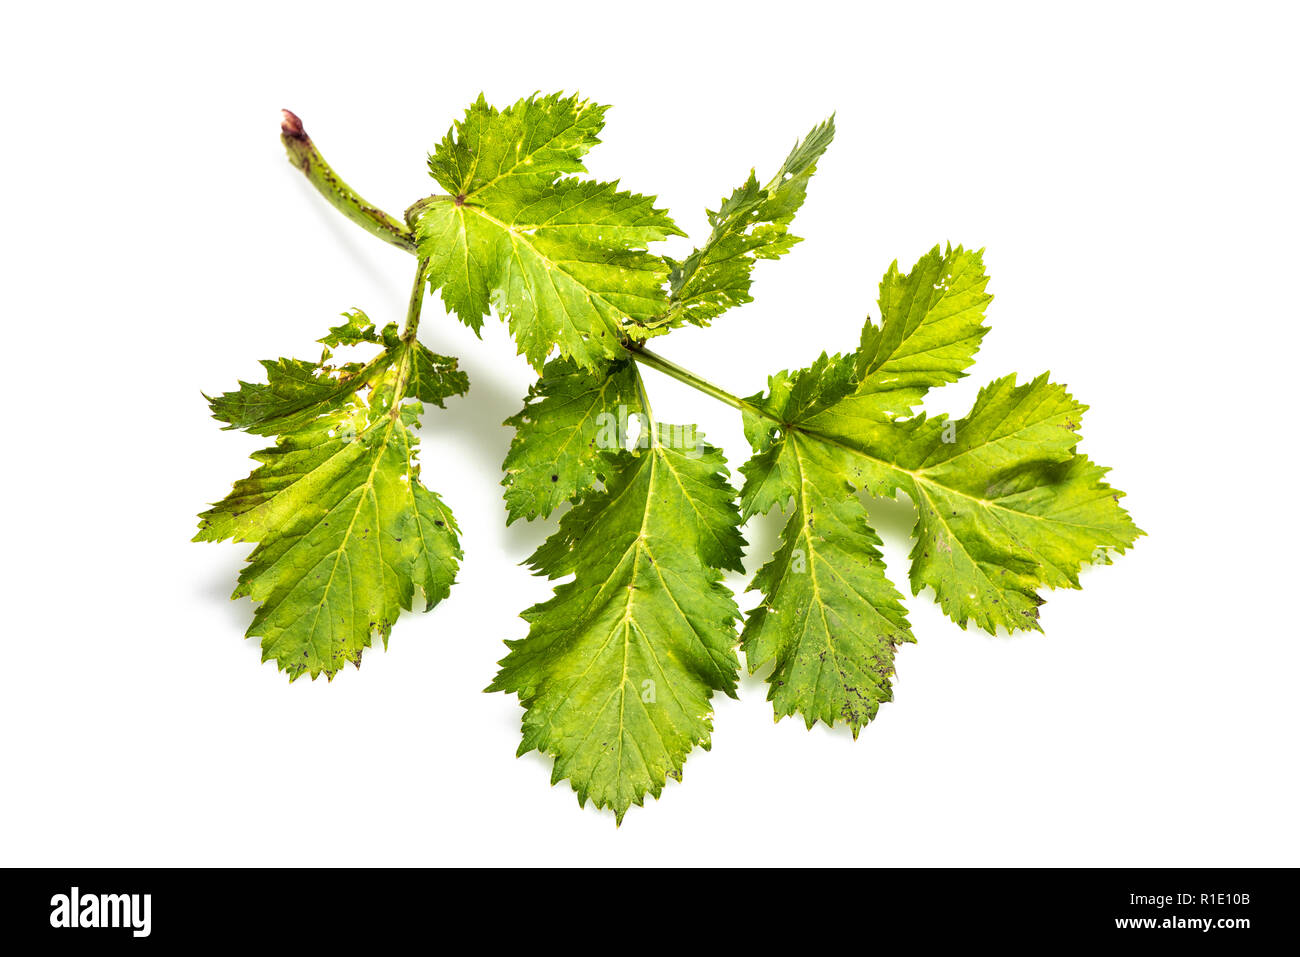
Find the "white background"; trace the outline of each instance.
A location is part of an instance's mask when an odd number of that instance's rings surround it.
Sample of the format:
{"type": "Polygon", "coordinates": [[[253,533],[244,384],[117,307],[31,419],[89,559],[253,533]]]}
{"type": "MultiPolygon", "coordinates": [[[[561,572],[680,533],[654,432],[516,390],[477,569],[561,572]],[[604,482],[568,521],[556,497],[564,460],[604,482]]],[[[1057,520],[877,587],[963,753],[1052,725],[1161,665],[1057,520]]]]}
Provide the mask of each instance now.
{"type": "MultiPolygon", "coordinates": [[[[0,863],[53,865],[502,863],[954,865],[1298,865],[1296,543],[1297,182],[1295,8],[1283,4],[889,5],[801,3],[507,5],[24,5],[7,10],[3,32],[3,304],[5,309],[4,652],[0,665],[0,863]],[[366,198],[396,213],[431,189],[423,157],[481,88],[499,106],[536,90],[570,89],[615,106],[589,170],[660,198],[694,239],[705,235],[704,214],[754,166],[769,176],[798,136],[835,109],[839,129],[794,230],[808,239],[783,261],[758,265],[754,304],[658,343],[659,351],[743,395],[762,388],[767,374],[855,344],[882,272],[896,256],[905,268],[937,241],[987,248],[992,326],[972,376],[930,398],[929,409],[962,413],[988,378],[1048,370],[1088,404],[1083,450],[1107,465],[1147,538],[1114,566],[1087,572],[1083,591],[1048,595],[1041,635],[996,638],[955,628],[924,594],[906,601],[919,643],[900,651],[896,699],[860,737],[773,719],[763,684],[747,678],[739,701],[718,700],[712,752],[691,755],[684,778],[621,827],[550,781],[548,760],[515,757],[520,710],[513,697],[483,694],[523,609],[550,591],[519,565],[554,523],[504,525],[498,471],[530,372],[495,319],[480,341],[430,301],[421,334],[433,349],[460,355],[473,390],[427,420],[424,474],[457,511],[467,552],[458,587],[432,614],[402,616],[389,644],[334,680],[289,684],[243,635],[252,607],[226,600],[248,546],[190,544],[197,512],[246,472],[259,439],[218,429],[201,398],[260,375],[259,357],[307,356],[338,312],[355,305],[382,322],[401,318],[414,264],[331,211],[285,160],[278,138],[279,108],[295,109],[329,160],[366,198]]],[[[748,449],[732,411],[648,371],[655,407],[667,421],[697,421],[737,467],[748,449]]],[[[895,580],[905,583],[910,505],[871,505],[895,580]]],[[[751,571],[771,553],[778,517],[749,526],[751,571]]]]}

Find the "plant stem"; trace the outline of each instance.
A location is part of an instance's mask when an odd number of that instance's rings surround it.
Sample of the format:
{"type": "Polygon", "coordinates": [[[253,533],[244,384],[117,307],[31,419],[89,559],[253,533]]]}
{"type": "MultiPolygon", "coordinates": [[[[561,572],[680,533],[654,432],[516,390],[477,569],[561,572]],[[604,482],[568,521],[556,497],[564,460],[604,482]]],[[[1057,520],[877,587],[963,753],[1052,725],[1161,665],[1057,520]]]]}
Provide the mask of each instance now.
{"type": "Polygon", "coordinates": [[[290,111],[282,110],[281,139],[292,163],[304,173],[312,185],[337,209],[346,217],[372,234],[413,254],[417,248],[412,233],[405,224],[365,201],[340,178],[323,158],[306,132],[300,119],[290,111]]]}
{"type": "MultiPolygon", "coordinates": [[[[364,201],[333,172],[307,135],[298,116],[285,109],[281,137],[292,162],[301,169],[318,191],[339,211],[372,234],[414,255],[418,250],[410,227],[364,201]]],[[[783,425],[779,418],[757,406],[715,385],[633,341],[624,341],[624,346],[632,358],[736,409],[783,425]]],[[[428,260],[420,259],[402,337],[409,342],[414,339],[419,323],[428,260]]],[[[430,203],[451,200],[444,196],[432,196],[418,201],[406,213],[408,221],[430,203]]]]}
{"type": "Polygon", "coordinates": [[[427,259],[418,260],[416,273],[409,303],[404,327],[401,334],[401,338],[408,343],[415,341],[419,325],[423,302],[425,297],[425,281],[426,273],[429,263],[427,259]]]}
{"type": "Polygon", "coordinates": [[[641,344],[626,342],[625,346],[634,359],[675,379],[738,410],[759,416],[780,424],[781,420],[765,410],[746,400],[736,396],[663,357],[646,349],[641,344]]]}

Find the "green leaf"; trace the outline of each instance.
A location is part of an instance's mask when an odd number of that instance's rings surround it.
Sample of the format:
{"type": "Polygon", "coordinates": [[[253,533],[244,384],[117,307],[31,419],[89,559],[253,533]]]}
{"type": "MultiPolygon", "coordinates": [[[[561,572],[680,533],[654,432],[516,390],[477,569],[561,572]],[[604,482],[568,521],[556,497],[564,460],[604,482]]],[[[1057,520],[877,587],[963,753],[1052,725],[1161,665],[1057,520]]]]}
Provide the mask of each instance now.
{"type": "Polygon", "coordinates": [[[465,117],[448,132],[428,161],[433,178],[453,195],[479,194],[489,199],[503,196],[519,198],[551,183],[556,175],[586,171],[580,158],[601,140],[597,139],[608,107],[560,93],[523,98],[501,112],[488,104],[482,94],[467,110],[465,117]]]}
{"type": "Polygon", "coordinates": [[[417,341],[410,344],[410,370],[405,392],[409,397],[445,408],[445,399],[466,393],[469,387],[468,376],[458,368],[458,360],[454,357],[445,356],[434,353],[417,341]]]}
{"type": "Polygon", "coordinates": [[[282,358],[260,361],[267,374],[267,383],[251,383],[240,381],[236,391],[208,398],[213,417],[228,424],[224,428],[246,430],[254,434],[269,435],[293,431],[311,422],[323,413],[336,409],[341,401],[358,390],[379,367],[367,367],[363,375],[358,368],[332,369],[319,362],[282,358]]]}
{"type": "MultiPolygon", "coordinates": [[[[214,413],[241,412],[225,420],[262,434],[278,434],[276,445],[253,455],[261,467],[237,483],[229,496],[201,516],[197,541],[256,541],[233,597],[251,596],[259,604],[247,636],[262,638],[263,660],[273,659],[293,680],[303,674],[332,676],[348,661],[358,664],[375,633],[385,641],[401,609],[411,610],[417,586],[424,595],[426,610],[448,595],[461,555],[454,518],[440,498],[422,484],[413,429],[423,408],[412,396],[437,402],[468,387],[463,375],[454,371],[454,361],[435,356],[422,346],[394,338],[374,360],[347,376],[321,362],[316,368],[295,359],[265,364],[271,379],[266,386],[242,384],[239,391],[212,400],[214,413]]],[[[331,330],[336,343],[376,341],[363,334],[363,323],[352,323],[351,332],[331,330]]]]}
{"type": "Polygon", "coordinates": [[[369,344],[380,344],[391,345],[398,336],[396,324],[392,322],[379,332],[374,324],[362,310],[353,310],[343,314],[345,322],[337,326],[331,327],[327,335],[318,341],[329,347],[350,346],[369,344]]]}
{"type": "Polygon", "coordinates": [[[224,428],[237,428],[261,435],[276,435],[298,430],[324,414],[337,409],[342,401],[359,390],[373,385],[373,379],[392,366],[397,356],[410,355],[410,367],[405,394],[443,408],[445,398],[467,392],[468,380],[455,358],[435,354],[419,343],[403,344],[393,323],[378,332],[365,313],[358,310],[344,314],[348,322],[332,328],[327,336],[319,340],[327,346],[318,362],[293,359],[261,360],[268,382],[260,383],[239,382],[239,390],[208,399],[214,417],[228,424],[224,428]],[[369,362],[332,365],[330,347],[374,345],[382,345],[386,348],[369,362]]]}
{"type": "Polygon", "coordinates": [[[795,431],[787,433],[744,467],[746,503],[758,500],[762,511],[774,504],[790,503],[788,519],[773,558],[758,571],[751,587],[763,594],[763,602],[749,613],[740,639],[751,673],[773,661],[768,694],[778,717],[801,713],[810,728],[818,719],[831,726],[838,718],[848,724],[854,736],[875,716],[881,703],[891,700],[895,645],[913,640],[900,596],[886,576],[878,537],[870,525],[848,477],[852,470],[843,450],[795,431]]]}
{"type": "Polygon", "coordinates": [[[681,443],[681,428],[660,425],[652,448],[604,454],[605,489],[590,492],[562,517],[558,531],[529,560],[535,569],[553,579],[573,574],[574,580],[557,586],[554,597],[522,614],[531,626],[525,639],[506,642],[511,649],[489,691],[517,692],[525,710],[520,754],[536,749],[554,756],[553,783],[568,778],[581,802],[614,809],[617,821],[648,793],[658,797],[669,776],[680,779],[685,757],[694,746],[709,747],[712,718],[710,699],[716,690],[734,697],[737,680],[734,624],[739,615],[733,598],[721,582],[720,568],[739,566],[743,542],[738,529],[739,517],[721,453],[701,442],[681,443]]]}
{"type": "Polygon", "coordinates": [[[988,631],[1037,629],[1042,587],[1079,587],[1079,570],[1086,563],[1106,564],[1141,536],[1099,467],[1076,450],[1084,407],[1045,375],[1021,386],[1009,375],[983,388],[970,414],[958,420],[914,414],[927,390],[958,379],[970,365],[984,333],[985,277],[980,254],[934,248],[905,276],[893,265],[881,285],[881,325],[866,324],[857,353],[846,356],[824,355],[806,369],[772,375],[766,393],[746,399],[745,432],[756,452],[743,471],[742,511],[746,516],[789,504],[791,514],[774,555],[753,579],[764,600],[747,618],[741,641],[752,669],[775,661],[770,694],[779,716],[800,712],[808,724],[846,716],[854,734],[888,696],[894,646],[911,638],[898,598],[884,575],[876,535],[866,523],[855,490],[892,497],[901,489],[918,505],[909,579],[914,595],[928,585],[947,614],[964,627],[969,620],[988,631]]]}
{"type": "Polygon", "coordinates": [[[650,330],[662,331],[685,322],[704,326],[732,306],[750,302],[751,272],[758,259],[778,259],[801,240],[787,231],[806,195],[807,185],[816,168],[816,164],[834,136],[834,117],[818,125],[793,149],[775,176],[764,186],[760,186],[754,172],[721,203],[717,211],[707,211],[712,231],[707,241],[679,263],[670,261],[671,306],[666,313],[643,324],[650,330]]]}
{"type": "Polygon", "coordinates": [[[858,408],[861,412],[890,417],[909,415],[930,388],[956,381],[972,363],[987,328],[983,324],[984,312],[992,297],[984,292],[988,282],[980,252],[948,247],[942,254],[937,245],[905,275],[899,272],[896,260],[880,283],[879,304],[882,320],[878,328],[868,320],[863,330],[854,374],[860,383],[858,408]]]}
{"type": "Polygon", "coordinates": [[[516,430],[502,469],[509,524],[522,516],[530,520],[551,515],[554,509],[595,485],[601,479],[605,453],[626,447],[630,423],[645,412],[637,386],[638,376],[633,361],[615,362],[595,371],[579,369],[567,359],[556,359],[546,364],[542,375],[530,389],[523,409],[504,423],[516,430]]]}
{"type": "Polygon", "coordinates": [[[666,264],[646,251],[647,244],[681,233],[664,211],[655,208],[653,198],[618,190],[616,184],[557,177],[584,170],[579,158],[596,142],[606,108],[558,95],[527,98],[500,112],[479,99],[439,145],[430,162],[430,171],[449,195],[418,203],[414,226],[420,257],[430,259],[429,280],[449,308],[477,332],[490,305],[507,321],[521,353],[539,370],[553,349],[583,369],[623,355],[624,322],[649,318],[666,309],[666,264]]]}

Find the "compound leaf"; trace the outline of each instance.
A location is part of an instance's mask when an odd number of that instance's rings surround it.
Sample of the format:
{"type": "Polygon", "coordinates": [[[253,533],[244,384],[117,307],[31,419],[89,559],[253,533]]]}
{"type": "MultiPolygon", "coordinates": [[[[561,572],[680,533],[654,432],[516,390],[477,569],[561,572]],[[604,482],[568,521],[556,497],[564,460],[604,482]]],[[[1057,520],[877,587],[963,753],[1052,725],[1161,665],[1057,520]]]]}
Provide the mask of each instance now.
{"type": "MultiPolygon", "coordinates": [[[[247,636],[262,638],[263,660],[273,660],[294,679],[303,674],[332,676],[348,661],[358,664],[375,633],[385,641],[400,610],[411,608],[417,586],[425,597],[426,610],[448,595],[461,555],[454,518],[440,498],[422,484],[413,430],[423,409],[416,397],[437,402],[468,387],[452,361],[392,336],[372,362],[336,369],[327,365],[328,350],[316,366],[293,359],[267,363],[268,385],[241,384],[239,391],[210,400],[216,417],[259,434],[277,434],[276,445],[253,455],[261,465],[223,500],[201,515],[197,541],[256,541],[233,597],[249,596],[259,603],[247,636]]],[[[386,341],[370,337],[364,322],[351,320],[328,336],[336,345],[386,341]]]]}
{"type": "Polygon", "coordinates": [[[1111,553],[1123,553],[1142,534],[1119,503],[1122,494],[1104,482],[1105,471],[1076,450],[1084,407],[1045,375],[1021,386],[1009,375],[982,389],[970,414],[959,419],[914,414],[928,389],[956,380],[970,366],[983,336],[986,279],[980,254],[935,247],[905,276],[894,263],[881,284],[881,324],[865,326],[858,351],[848,356],[824,355],[805,369],[772,375],[766,393],[746,399],[745,431],[756,453],[741,470],[746,477],[741,503],[745,516],[788,504],[791,514],[773,557],[756,575],[752,586],[764,599],[748,616],[741,638],[751,668],[775,661],[770,694],[779,716],[801,712],[808,724],[847,716],[854,734],[888,696],[894,646],[911,638],[899,600],[883,574],[877,540],[854,494],[858,489],[889,498],[903,490],[919,509],[909,576],[913,595],[930,586],[944,611],[963,627],[971,620],[986,631],[1037,629],[1042,587],[1079,587],[1079,570],[1087,563],[1109,563],[1111,553]],[[867,665],[845,675],[842,662],[867,665]],[[866,691],[867,702],[846,693],[866,691]]]}

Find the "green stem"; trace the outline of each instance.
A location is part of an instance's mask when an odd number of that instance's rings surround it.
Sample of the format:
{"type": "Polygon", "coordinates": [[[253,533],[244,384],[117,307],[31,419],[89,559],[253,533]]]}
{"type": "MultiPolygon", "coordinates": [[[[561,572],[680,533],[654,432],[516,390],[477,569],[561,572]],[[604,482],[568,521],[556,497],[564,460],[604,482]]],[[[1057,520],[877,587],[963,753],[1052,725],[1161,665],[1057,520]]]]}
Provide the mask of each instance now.
{"type": "Polygon", "coordinates": [[[623,343],[634,359],[732,407],[770,420],[783,425],[781,419],[756,405],[729,392],[713,384],[684,368],[636,343],[623,343]]]}
{"type": "Polygon", "coordinates": [[[435,194],[418,200],[405,211],[404,218],[408,226],[413,229],[420,213],[434,204],[442,202],[451,202],[455,199],[449,195],[435,194]]]}
{"type": "Polygon", "coordinates": [[[429,259],[419,259],[409,303],[404,327],[401,334],[403,341],[410,343],[416,339],[425,293],[426,274],[429,263],[429,259]]]}
{"type": "MultiPolygon", "coordinates": [[[[424,299],[424,288],[428,259],[419,259],[412,292],[401,337],[402,342],[407,346],[402,351],[392,390],[392,403],[389,409],[390,425],[398,420],[403,399],[411,377],[414,360],[414,350],[410,347],[415,343],[424,299]]],[[[388,353],[384,353],[377,359],[383,359],[388,353]]]]}
{"type": "Polygon", "coordinates": [[[417,250],[412,232],[405,224],[365,201],[340,178],[323,158],[306,132],[300,119],[290,111],[284,110],[282,114],[282,140],[291,162],[303,172],[314,187],[337,209],[347,218],[381,239],[412,253],[417,250]]]}

